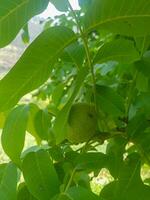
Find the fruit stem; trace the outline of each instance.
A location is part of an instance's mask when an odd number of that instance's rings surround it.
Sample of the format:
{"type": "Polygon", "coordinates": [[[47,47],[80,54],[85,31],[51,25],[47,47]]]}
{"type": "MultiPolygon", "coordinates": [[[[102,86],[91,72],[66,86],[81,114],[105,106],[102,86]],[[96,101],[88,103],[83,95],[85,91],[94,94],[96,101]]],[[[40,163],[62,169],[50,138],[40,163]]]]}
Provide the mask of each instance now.
{"type": "Polygon", "coordinates": [[[76,168],[74,168],[72,172],[69,180],[64,191],[64,193],[66,193],[70,186],[72,182],[74,176],[76,172],[76,168]]]}
{"type": "Polygon", "coordinates": [[[98,113],[98,111],[96,97],[96,81],[94,72],[94,68],[92,62],[91,63],[90,53],[88,45],[87,37],[84,33],[81,27],[80,22],[78,19],[78,16],[77,18],[76,14],[73,9],[69,1],[70,0],[68,0],[68,4],[71,11],[73,15],[76,22],[76,24],[80,32],[82,40],[83,40],[83,42],[86,54],[88,65],[91,72],[93,84],[93,92],[95,104],[95,108],[98,113]]]}

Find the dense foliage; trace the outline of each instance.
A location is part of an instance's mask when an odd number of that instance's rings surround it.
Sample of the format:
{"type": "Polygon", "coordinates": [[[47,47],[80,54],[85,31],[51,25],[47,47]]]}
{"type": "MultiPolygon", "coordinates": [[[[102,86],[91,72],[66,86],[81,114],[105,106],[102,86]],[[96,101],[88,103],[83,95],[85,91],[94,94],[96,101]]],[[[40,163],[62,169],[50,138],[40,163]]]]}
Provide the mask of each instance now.
{"type": "Polygon", "coordinates": [[[0,126],[2,130],[1,141],[4,150],[12,162],[0,164],[0,200],[7,200],[125,200],[150,200],[150,179],[144,179],[141,175],[141,167],[150,165],[150,33],[150,0],[79,0],[80,10],[73,10],[68,0],[0,0],[0,49],[9,44],[17,35],[22,28],[22,37],[24,42],[29,42],[30,38],[28,27],[28,21],[33,17],[44,11],[50,2],[64,14],[43,21],[43,31],[27,48],[21,57],[7,74],[0,80],[0,126]],[[99,174],[102,169],[106,169],[112,177],[111,181],[103,187],[99,193],[95,194],[91,188],[91,180],[99,174]],[[28,148],[24,148],[27,134],[33,135],[37,144],[28,148]],[[26,96],[30,93],[30,98],[26,96]]]}

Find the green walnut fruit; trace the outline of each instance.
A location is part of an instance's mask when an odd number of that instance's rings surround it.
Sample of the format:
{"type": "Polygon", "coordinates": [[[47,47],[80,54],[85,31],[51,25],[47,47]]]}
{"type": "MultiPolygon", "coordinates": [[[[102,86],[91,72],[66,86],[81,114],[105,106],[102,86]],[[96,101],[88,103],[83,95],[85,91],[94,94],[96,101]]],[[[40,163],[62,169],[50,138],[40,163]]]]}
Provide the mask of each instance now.
{"type": "Polygon", "coordinates": [[[73,105],[70,111],[68,119],[68,129],[67,138],[70,142],[75,143],[79,143],[86,142],[93,138],[94,135],[96,135],[97,129],[97,116],[95,108],[95,106],[90,104],[84,103],[77,103],[73,105]]]}

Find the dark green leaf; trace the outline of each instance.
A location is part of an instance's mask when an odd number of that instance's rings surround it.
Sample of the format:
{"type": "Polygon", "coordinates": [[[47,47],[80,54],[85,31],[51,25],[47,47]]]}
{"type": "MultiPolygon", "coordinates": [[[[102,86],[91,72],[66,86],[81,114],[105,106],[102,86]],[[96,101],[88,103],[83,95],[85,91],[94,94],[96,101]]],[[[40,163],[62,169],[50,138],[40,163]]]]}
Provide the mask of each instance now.
{"type": "Polygon", "coordinates": [[[150,89],[148,88],[149,86],[149,81],[147,77],[141,73],[139,73],[137,74],[136,83],[136,88],[137,88],[139,92],[146,92],[150,89]]]}
{"type": "Polygon", "coordinates": [[[122,166],[120,172],[118,180],[111,183],[106,186],[105,186],[100,195],[100,197],[104,198],[106,200],[134,200],[132,199],[141,200],[149,200],[150,194],[150,187],[147,186],[143,184],[143,183],[140,176],[140,166],[141,168],[140,158],[138,154],[136,153],[132,153],[134,154],[129,155],[122,166]]]}
{"type": "Polygon", "coordinates": [[[136,69],[140,72],[146,77],[150,78],[150,66],[149,68],[150,64],[150,51],[149,51],[145,52],[145,53],[140,61],[136,62],[135,65],[136,69]]]}
{"type": "Polygon", "coordinates": [[[53,200],[72,200],[71,196],[70,198],[69,195],[64,193],[64,194],[57,195],[57,196],[52,199],[53,200]]]}
{"type": "Polygon", "coordinates": [[[111,88],[110,87],[97,85],[97,94],[98,104],[103,111],[112,116],[116,116],[121,115],[123,114],[125,110],[124,106],[124,102],[121,96],[111,88]]]}
{"type": "Polygon", "coordinates": [[[38,200],[36,198],[32,196],[30,192],[28,190],[27,185],[26,187],[25,183],[21,183],[18,187],[17,200],[38,200]]]}
{"type": "Polygon", "coordinates": [[[117,178],[119,174],[121,165],[122,165],[123,161],[123,155],[125,152],[125,150],[126,140],[121,137],[117,137],[117,138],[110,140],[107,146],[107,167],[109,170],[111,174],[114,178],[117,178]]]}
{"type": "Polygon", "coordinates": [[[135,137],[142,132],[142,134],[149,125],[149,123],[145,116],[145,114],[137,114],[135,117],[130,120],[127,127],[127,131],[128,137],[132,139],[133,138],[135,137]]]}
{"type": "Polygon", "coordinates": [[[143,37],[136,37],[135,39],[136,45],[138,49],[140,51],[141,57],[143,55],[148,48],[150,44],[150,36],[148,35],[147,37],[147,35],[143,37]]]}
{"type": "Polygon", "coordinates": [[[104,154],[99,152],[95,152],[95,153],[90,152],[88,153],[83,153],[78,156],[77,157],[74,162],[75,162],[76,166],[77,169],[88,170],[92,171],[96,170],[100,170],[105,167],[106,167],[107,163],[107,161],[108,157],[104,154]]]}
{"type": "Polygon", "coordinates": [[[50,160],[49,154],[45,151],[47,150],[38,150],[40,151],[30,153],[24,158],[22,167],[23,171],[24,178],[27,186],[32,195],[36,197],[39,200],[50,200],[50,198],[51,198],[59,192],[59,181],[55,170],[51,158],[50,160]]]}
{"type": "Polygon", "coordinates": [[[67,194],[72,198],[70,199],[77,200],[84,200],[82,199],[91,200],[101,200],[100,198],[89,190],[87,190],[79,186],[77,187],[73,187],[69,188],[69,191],[68,189],[67,194]]]}

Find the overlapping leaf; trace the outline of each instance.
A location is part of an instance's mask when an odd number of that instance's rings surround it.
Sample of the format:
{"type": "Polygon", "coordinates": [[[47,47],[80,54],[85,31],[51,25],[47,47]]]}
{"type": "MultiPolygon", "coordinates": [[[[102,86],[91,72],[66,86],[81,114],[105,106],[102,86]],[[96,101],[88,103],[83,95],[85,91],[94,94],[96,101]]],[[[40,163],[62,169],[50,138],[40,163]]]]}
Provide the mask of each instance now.
{"type": "Polygon", "coordinates": [[[143,183],[140,176],[140,172],[141,164],[139,155],[136,153],[132,153],[134,154],[129,155],[122,166],[121,169],[118,180],[111,183],[106,186],[102,191],[100,195],[100,197],[104,198],[106,200],[134,200],[132,199],[141,200],[149,200],[150,192],[150,187],[147,186],[143,184],[143,183]]]}
{"type": "Polygon", "coordinates": [[[97,96],[98,104],[103,111],[112,116],[116,116],[121,115],[124,113],[124,102],[122,97],[116,92],[111,88],[110,87],[97,85],[97,96]]]}
{"type": "Polygon", "coordinates": [[[45,10],[48,4],[49,0],[16,0],[10,1],[4,0],[0,0],[0,44],[0,48],[3,47],[11,42],[15,37],[19,31],[26,23],[29,19],[45,10]]]}
{"type": "Polygon", "coordinates": [[[67,103],[63,108],[58,114],[55,121],[53,129],[55,134],[57,144],[58,143],[59,143],[63,141],[64,140],[67,133],[67,122],[69,113],[72,105],[84,81],[87,74],[87,69],[85,68],[81,68],[81,70],[80,70],[76,79],[75,84],[74,90],[72,94],[72,95],[67,103]]]}
{"type": "Polygon", "coordinates": [[[0,110],[6,110],[14,106],[19,100],[22,96],[35,89],[45,82],[48,78],[52,69],[54,60],[57,58],[61,51],[71,43],[75,38],[75,34],[70,29],[63,27],[54,27],[48,29],[39,36],[29,47],[25,52],[20,59],[16,64],[0,82],[0,110]]]}
{"type": "Polygon", "coordinates": [[[139,1],[131,0],[124,0],[126,1],[120,0],[92,0],[92,4],[86,14],[85,19],[85,25],[86,31],[89,31],[96,28],[105,29],[115,33],[133,36],[133,35],[138,36],[145,36],[146,34],[150,34],[150,0],[137,0],[139,1]]]}

